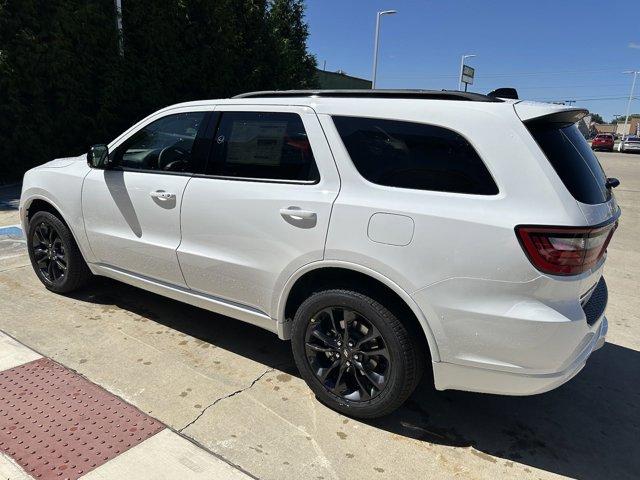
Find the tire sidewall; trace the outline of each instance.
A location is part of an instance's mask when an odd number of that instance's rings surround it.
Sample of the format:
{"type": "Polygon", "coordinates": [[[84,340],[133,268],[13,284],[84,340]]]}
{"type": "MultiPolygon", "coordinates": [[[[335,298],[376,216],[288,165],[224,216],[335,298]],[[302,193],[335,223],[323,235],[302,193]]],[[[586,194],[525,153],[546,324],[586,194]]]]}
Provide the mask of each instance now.
{"type": "Polygon", "coordinates": [[[390,405],[397,403],[398,390],[403,390],[402,386],[406,380],[406,356],[397,340],[395,332],[385,317],[393,317],[392,313],[383,306],[375,301],[376,307],[371,304],[371,299],[359,293],[339,290],[330,290],[316,293],[303,302],[296,313],[293,323],[291,343],[295,361],[303,378],[321,402],[342,413],[358,417],[377,417],[389,410],[390,405]],[[306,330],[311,318],[321,310],[330,306],[351,308],[370,322],[380,331],[391,358],[389,381],[383,391],[370,400],[362,402],[354,402],[340,397],[327,390],[311,369],[306,357],[305,340],[306,330]]]}

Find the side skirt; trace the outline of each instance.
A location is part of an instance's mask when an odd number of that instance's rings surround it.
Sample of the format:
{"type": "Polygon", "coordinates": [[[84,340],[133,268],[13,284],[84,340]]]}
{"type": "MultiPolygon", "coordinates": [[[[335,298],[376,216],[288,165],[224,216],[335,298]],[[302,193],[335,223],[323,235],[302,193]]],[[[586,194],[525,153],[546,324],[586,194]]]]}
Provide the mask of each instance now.
{"type": "Polygon", "coordinates": [[[118,281],[182,302],[261,327],[273,333],[277,333],[278,327],[277,322],[263,312],[253,308],[187,289],[159,281],[111,266],[93,263],[88,265],[94,274],[111,278],[118,281]]]}

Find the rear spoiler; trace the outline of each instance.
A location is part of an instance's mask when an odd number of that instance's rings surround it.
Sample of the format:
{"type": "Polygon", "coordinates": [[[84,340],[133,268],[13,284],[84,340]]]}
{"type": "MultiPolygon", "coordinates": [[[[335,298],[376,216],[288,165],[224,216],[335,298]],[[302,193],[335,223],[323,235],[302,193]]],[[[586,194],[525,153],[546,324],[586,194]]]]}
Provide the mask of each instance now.
{"type": "Polygon", "coordinates": [[[588,110],[580,108],[573,108],[562,105],[558,105],[546,103],[542,103],[522,101],[514,104],[514,108],[519,118],[527,124],[538,123],[574,124],[589,114],[588,110]]]}

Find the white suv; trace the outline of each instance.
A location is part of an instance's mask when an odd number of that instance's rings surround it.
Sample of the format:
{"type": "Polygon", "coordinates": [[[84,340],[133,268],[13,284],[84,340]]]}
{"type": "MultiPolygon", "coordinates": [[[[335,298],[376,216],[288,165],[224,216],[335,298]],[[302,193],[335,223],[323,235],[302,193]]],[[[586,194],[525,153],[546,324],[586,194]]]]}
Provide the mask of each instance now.
{"type": "Polygon", "coordinates": [[[611,190],[619,181],[608,178],[574,123],[587,113],[583,110],[458,92],[400,91],[289,91],[248,93],[235,98],[178,104],[152,114],[106,145],[95,145],[86,156],[54,160],[25,173],[20,209],[34,271],[48,289],[65,294],[81,286],[95,273],[265,328],[290,341],[302,377],[321,401],[341,412],[357,417],[376,417],[393,411],[412,393],[428,363],[436,388],[518,395],[536,394],[557,387],[574,376],[605,339],[607,290],[602,274],[607,246],[616,227],[619,210],[611,190]]]}

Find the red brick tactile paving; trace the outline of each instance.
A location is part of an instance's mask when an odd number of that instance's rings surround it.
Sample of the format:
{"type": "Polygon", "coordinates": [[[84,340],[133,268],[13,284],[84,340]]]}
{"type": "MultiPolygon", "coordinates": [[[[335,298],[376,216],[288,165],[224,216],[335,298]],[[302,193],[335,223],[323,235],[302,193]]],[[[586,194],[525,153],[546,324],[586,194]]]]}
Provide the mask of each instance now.
{"type": "Polygon", "coordinates": [[[10,455],[29,474],[38,479],[76,479],[103,464],[162,430],[164,425],[79,375],[46,358],[42,358],[24,365],[0,372],[0,451],[10,455]]]}

